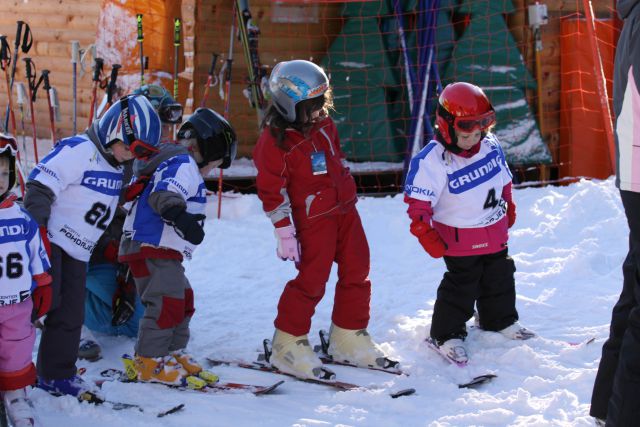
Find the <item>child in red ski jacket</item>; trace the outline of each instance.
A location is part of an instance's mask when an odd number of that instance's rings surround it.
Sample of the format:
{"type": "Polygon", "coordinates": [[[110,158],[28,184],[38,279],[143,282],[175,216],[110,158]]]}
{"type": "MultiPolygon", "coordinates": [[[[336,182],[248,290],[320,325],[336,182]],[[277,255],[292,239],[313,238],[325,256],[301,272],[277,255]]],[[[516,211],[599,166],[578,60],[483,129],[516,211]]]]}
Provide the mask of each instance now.
{"type": "Polygon", "coordinates": [[[328,351],[334,359],[351,362],[363,366],[383,366],[388,361],[367,333],[371,287],[369,279],[369,248],[356,206],[357,198],[355,181],[345,166],[336,127],[327,112],[332,105],[328,78],[321,68],[309,61],[295,60],[278,63],[273,70],[269,82],[273,103],[263,123],[263,130],[252,155],[258,171],[257,180],[258,194],[266,213],[273,223],[278,244],[277,253],[282,259],[295,261],[299,274],[286,284],[278,305],[271,363],[281,370],[306,378],[332,376],[310,347],[307,337],[315,307],[323,297],[333,262],[338,263],[338,281],[336,286],[328,351]]]}

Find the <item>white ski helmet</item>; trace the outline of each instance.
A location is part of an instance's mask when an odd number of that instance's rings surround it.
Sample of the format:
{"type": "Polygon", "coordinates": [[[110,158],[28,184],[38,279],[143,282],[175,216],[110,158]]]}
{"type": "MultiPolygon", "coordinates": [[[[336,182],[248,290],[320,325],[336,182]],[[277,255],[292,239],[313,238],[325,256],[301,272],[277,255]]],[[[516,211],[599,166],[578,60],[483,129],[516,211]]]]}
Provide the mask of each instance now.
{"type": "Polygon", "coordinates": [[[269,88],[272,96],[273,104],[278,112],[289,122],[296,122],[296,106],[299,102],[321,96],[329,89],[329,80],[323,69],[312,62],[304,60],[293,60],[278,63],[274,68],[269,79],[269,88]]]}

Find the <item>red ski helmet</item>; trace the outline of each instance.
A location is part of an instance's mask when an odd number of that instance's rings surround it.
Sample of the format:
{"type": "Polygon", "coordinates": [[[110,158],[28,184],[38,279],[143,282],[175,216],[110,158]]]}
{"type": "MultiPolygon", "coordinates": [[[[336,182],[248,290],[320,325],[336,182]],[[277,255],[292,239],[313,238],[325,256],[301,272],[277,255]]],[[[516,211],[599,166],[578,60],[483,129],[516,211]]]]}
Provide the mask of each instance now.
{"type": "Polygon", "coordinates": [[[470,132],[479,129],[483,132],[495,124],[496,120],[495,112],[489,100],[480,87],[466,82],[456,82],[446,86],[440,95],[436,112],[436,125],[444,143],[452,147],[457,147],[457,139],[455,131],[470,132]]]}

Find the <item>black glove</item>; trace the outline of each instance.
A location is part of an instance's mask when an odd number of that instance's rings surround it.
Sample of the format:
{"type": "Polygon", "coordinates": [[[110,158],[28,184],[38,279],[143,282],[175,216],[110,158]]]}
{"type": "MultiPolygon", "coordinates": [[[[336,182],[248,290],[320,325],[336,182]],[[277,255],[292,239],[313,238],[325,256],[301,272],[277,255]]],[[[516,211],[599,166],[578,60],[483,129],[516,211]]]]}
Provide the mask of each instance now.
{"type": "Polygon", "coordinates": [[[160,215],[163,219],[173,226],[177,234],[182,238],[195,245],[200,244],[203,240],[205,234],[201,222],[207,217],[202,214],[192,214],[186,211],[185,206],[174,206],[167,209],[160,215]]]}
{"type": "Polygon", "coordinates": [[[111,322],[112,326],[120,326],[126,323],[131,318],[135,311],[137,293],[134,281],[129,268],[125,265],[122,265],[119,269],[116,278],[117,284],[117,288],[114,294],[112,302],[112,318],[111,322]]]}

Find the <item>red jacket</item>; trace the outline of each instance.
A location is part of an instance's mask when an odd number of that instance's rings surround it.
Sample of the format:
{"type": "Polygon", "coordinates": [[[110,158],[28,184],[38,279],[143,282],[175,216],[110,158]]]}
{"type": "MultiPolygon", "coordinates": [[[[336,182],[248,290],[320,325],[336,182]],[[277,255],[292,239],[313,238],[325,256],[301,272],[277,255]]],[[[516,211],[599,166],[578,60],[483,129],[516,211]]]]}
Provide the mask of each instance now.
{"type": "MultiPolygon", "coordinates": [[[[298,229],[309,225],[310,221],[328,215],[345,213],[354,207],[357,199],[355,182],[349,171],[342,163],[344,156],[341,150],[336,126],[331,118],[326,118],[311,129],[306,137],[301,132],[287,128],[284,143],[285,149],[279,148],[269,128],[264,129],[253,151],[253,159],[258,171],[257,180],[258,195],[263,204],[263,208],[276,226],[284,226],[289,224],[289,214],[293,214],[293,219],[298,229]],[[316,162],[316,175],[312,168],[312,156],[313,152],[318,153],[323,152],[326,160],[326,173],[322,173],[325,169],[316,162]]],[[[323,154],[315,154],[316,159],[323,154]]]]}

